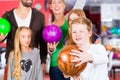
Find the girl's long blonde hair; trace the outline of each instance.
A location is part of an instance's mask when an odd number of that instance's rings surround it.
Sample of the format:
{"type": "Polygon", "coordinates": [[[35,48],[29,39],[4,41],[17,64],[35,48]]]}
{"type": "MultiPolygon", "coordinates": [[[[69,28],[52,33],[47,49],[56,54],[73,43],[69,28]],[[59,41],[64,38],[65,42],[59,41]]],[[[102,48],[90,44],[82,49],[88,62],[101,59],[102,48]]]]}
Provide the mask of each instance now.
{"type": "MultiPolygon", "coordinates": [[[[23,29],[26,30],[30,31],[31,33],[32,34],[32,32],[30,28],[23,26],[21,27],[19,27],[16,31],[14,42],[14,51],[13,49],[14,53],[14,63],[15,61],[14,65],[15,63],[14,67],[13,76],[14,76],[16,80],[21,80],[21,75],[22,77],[21,72],[21,67],[20,63],[22,56],[21,51],[20,38],[20,33],[23,29]]],[[[31,43],[30,46],[31,48],[31,43]]],[[[32,35],[31,35],[31,36],[32,36],[32,35]]]]}

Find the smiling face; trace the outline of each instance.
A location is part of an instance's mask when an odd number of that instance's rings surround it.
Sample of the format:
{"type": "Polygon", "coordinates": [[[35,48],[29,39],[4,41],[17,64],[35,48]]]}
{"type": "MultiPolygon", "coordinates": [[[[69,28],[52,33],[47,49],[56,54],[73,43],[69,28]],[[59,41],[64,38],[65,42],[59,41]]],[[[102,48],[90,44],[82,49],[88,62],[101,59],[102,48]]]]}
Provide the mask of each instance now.
{"type": "Polygon", "coordinates": [[[85,18],[76,18],[78,19],[74,19],[71,23],[69,29],[69,33],[70,39],[73,39],[71,41],[75,42],[78,46],[79,45],[90,44],[91,43],[92,33],[92,23],[89,19],[85,18]]]}
{"type": "Polygon", "coordinates": [[[20,41],[21,47],[23,46],[24,47],[29,47],[31,42],[31,32],[28,30],[27,29],[23,29],[20,33],[20,39],[19,37],[20,41]]]}
{"type": "Polygon", "coordinates": [[[89,42],[89,39],[91,35],[91,32],[88,31],[87,26],[88,25],[82,24],[73,24],[72,27],[72,37],[74,42],[78,45],[85,44],[83,43],[89,42]]]}
{"type": "Polygon", "coordinates": [[[51,0],[50,7],[51,11],[52,9],[53,14],[61,14],[59,13],[63,14],[65,8],[65,4],[64,0],[51,0]]]}

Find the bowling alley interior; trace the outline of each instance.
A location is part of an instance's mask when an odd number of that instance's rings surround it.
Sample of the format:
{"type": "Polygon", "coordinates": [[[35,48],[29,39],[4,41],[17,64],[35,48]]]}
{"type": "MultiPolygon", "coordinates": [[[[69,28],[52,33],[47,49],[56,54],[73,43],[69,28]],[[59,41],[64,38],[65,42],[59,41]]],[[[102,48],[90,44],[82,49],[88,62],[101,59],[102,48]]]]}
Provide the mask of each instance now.
{"type": "MultiPolygon", "coordinates": [[[[87,18],[91,20],[93,24],[93,31],[100,40],[100,42],[98,43],[93,43],[96,44],[100,44],[104,45],[108,59],[108,63],[107,66],[108,70],[108,74],[109,80],[120,80],[120,0],[64,0],[66,5],[65,12],[65,17],[69,11],[76,8],[77,9],[82,9],[85,13],[87,18]]],[[[49,8],[49,0],[34,0],[32,7],[37,9],[37,10],[42,12],[45,16],[45,24],[48,25],[53,21],[53,16],[49,8]]],[[[5,42],[0,42],[0,80],[7,80],[7,76],[3,74],[7,74],[5,71],[6,65],[6,61],[5,57],[6,51],[6,47],[7,43],[6,42],[7,40],[3,41],[5,42]]],[[[0,16],[2,19],[2,15],[6,12],[4,11],[8,11],[14,8],[18,5],[19,0],[0,0],[0,16]]],[[[50,80],[49,73],[50,61],[50,57],[51,57],[48,53],[46,61],[46,69],[44,75],[44,80],[50,80]]],[[[1,27],[1,21],[0,23],[0,29],[1,27]]]]}

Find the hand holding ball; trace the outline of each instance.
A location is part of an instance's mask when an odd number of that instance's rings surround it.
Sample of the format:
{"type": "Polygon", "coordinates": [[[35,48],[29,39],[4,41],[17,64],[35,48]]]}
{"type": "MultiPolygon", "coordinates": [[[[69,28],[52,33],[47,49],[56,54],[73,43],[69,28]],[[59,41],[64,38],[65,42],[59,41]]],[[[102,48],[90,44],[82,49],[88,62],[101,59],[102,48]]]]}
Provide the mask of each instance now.
{"type": "Polygon", "coordinates": [[[61,27],[59,27],[55,25],[47,25],[44,29],[42,33],[43,39],[46,41],[44,42],[51,43],[57,42],[61,39],[62,35],[62,32],[60,28],[61,27]]]}
{"type": "Polygon", "coordinates": [[[70,54],[71,50],[79,50],[77,46],[75,45],[68,45],[70,46],[65,46],[60,52],[58,56],[58,66],[61,71],[66,75],[71,76],[79,75],[85,68],[87,63],[84,63],[76,67],[75,65],[76,65],[80,62],[71,62],[71,60],[73,60],[77,58],[79,58],[71,55],[70,54]]]}
{"type": "Polygon", "coordinates": [[[4,18],[0,18],[0,35],[6,35],[10,32],[11,26],[10,28],[10,23],[5,19],[4,18]]]}

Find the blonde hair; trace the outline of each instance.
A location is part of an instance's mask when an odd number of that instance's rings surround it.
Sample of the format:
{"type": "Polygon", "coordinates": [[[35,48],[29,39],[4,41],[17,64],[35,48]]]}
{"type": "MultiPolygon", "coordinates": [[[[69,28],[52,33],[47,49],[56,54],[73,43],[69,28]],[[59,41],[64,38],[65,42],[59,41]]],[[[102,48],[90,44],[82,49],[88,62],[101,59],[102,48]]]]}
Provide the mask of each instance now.
{"type": "MultiPolygon", "coordinates": [[[[70,26],[69,21],[72,21],[70,19],[70,15],[73,14],[73,13],[79,16],[78,18],[86,18],[86,15],[85,12],[82,9],[72,9],[72,10],[70,10],[70,12],[69,12],[67,17],[68,17],[68,24],[70,26]]],[[[71,45],[71,44],[75,44],[74,41],[71,38],[72,38],[72,35],[69,35],[71,33],[69,31],[68,38],[69,40],[66,42],[66,45],[71,45]]],[[[68,27],[70,29],[69,27],[68,27]]],[[[70,30],[69,30],[70,31],[70,30]]]]}
{"type": "MultiPolygon", "coordinates": [[[[49,0],[50,5],[52,2],[52,0],[49,0]]],[[[64,3],[65,5],[65,1],[64,0],[60,0],[64,3]]]]}
{"type": "MultiPolygon", "coordinates": [[[[21,52],[20,38],[20,32],[23,30],[27,30],[31,32],[31,34],[33,33],[32,32],[30,28],[23,26],[20,27],[16,30],[14,42],[14,51],[13,49],[14,53],[14,59],[15,63],[14,67],[13,76],[14,76],[16,80],[21,80],[21,67],[20,62],[22,57],[21,52]]],[[[32,36],[33,35],[31,35],[31,36],[32,36]]],[[[31,44],[30,45],[31,47],[31,44]]]]}
{"type": "MultiPolygon", "coordinates": [[[[87,25],[87,29],[88,31],[92,31],[92,27],[93,27],[92,23],[89,19],[85,18],[78,18],[74,20],[73,20],[69,27],[69,34],[68,34],[70,37],[68,41],[68,43],[69,43],[71,44],[66,44],[69,45],[74,45],[76,43],[72,42],[72,44],[71,41],[73,41],[72,36],[72,25],[75,24],[83,24],[87,25]]],[[[91,36],[89,40],[90,40],[90,43],[92,43],[92,38],[91,40],[92,36],[91,36]]]]}
{"type": "Polygon", "coordinates": [[[86,16],[85,12],[81,9],[74,9],[70,10],[70,12],[68,14],[68,21],[70,21],[70,15],[74,13],[75,14],[79,16],[79,17],[83,17],[86,18],[86,16]]]}

